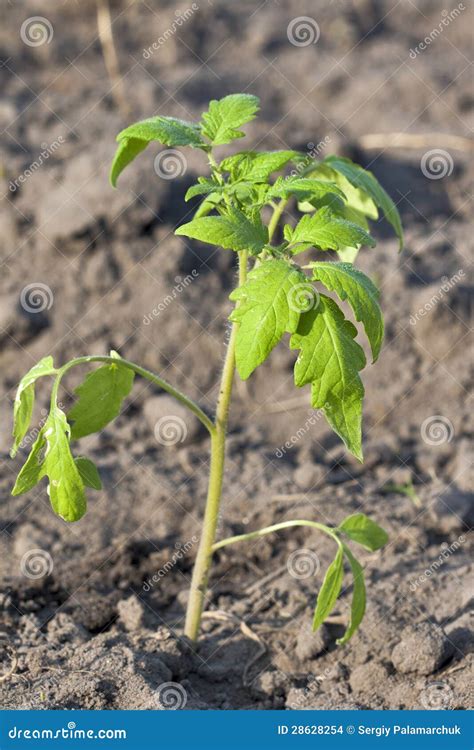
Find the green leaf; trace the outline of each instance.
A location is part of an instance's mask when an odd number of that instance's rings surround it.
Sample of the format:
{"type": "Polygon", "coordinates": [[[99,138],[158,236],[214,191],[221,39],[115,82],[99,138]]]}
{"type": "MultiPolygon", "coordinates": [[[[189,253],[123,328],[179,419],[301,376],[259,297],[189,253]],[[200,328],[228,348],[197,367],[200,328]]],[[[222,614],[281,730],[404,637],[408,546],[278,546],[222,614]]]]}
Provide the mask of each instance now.
{"type": "Polygon", "coordinates": [[[376,203],[373,200],[363,189],[357,187],[351,182],[340,172],[330,167],[325,163],[321,163],[309,174],[318,179],[322,179],[335,184],[341,189],[345,197],[345,207],[373,220],[378,219],[378,211],[376,203]]]}
{"type": "Polygon", "coordinates": [[[238,129],[244,124],[254,119],[259,109],[259,97],[247,94],[231,94],[219,100],[212,100],[209,104],[208,111],[202,114],[202,134],[208,138],[214,145],[226,144],[245,135],[238,129]]]}
{"type": "Polygon", "coordinates": [[[285,150],[280,151],[260,152],[247,151],[238,153],[223,160],[219,165],[221,170],[225,172],[230,172],[233,181],[242,180],[255,183],[267,182],[270,176],[274,172],[279,171],[299,153],[295,151],[285,150]]]}
{"type": "Polygon", "coordinates": [[[88,458],[80,456],[75,458],[74,460],[84,485],[90,488],[98,490],[102,490],[102,484],[98,470],[95,464],[88,458]]]}
{"type": "Polygon", "coordinates": [[[328,568],[322,585],[318,595],[313,619],[312,628],[314,632],[319,628],[332,611],[340,593],[344,574],[343,567],[343,552],[342,547],[339,547],[335,558],[328,568]]]}
{"type": "Polygon", "coordinates": [[[339,217],[325,206],[314,214],[305,214],[291,233],[291,245],[302,243],[302,247],[295,247],[293,252],[296,254],[314,245],[324,250],[336,250],[346,246],[357,247],[363,244],[375,247],[375,240],[360,226],[339,217]]]}
{"type": "Polygon", "coordinates": [[[134,374],[132,370],[119,364],[121,359],[117,359],[117,364],[105,365],[88,374],[82,384],[75,389],[78,399],[68,414],[68,418],[72,425],[71,436],[74,440],[99,431],[120,414],[123,400],[130,392],[133,386],[134,374]]]}
{"type": "Polygon", "coordinates": [[[113,161],[110,176],[111,183],[115,187],[119,175],[127,165],[153,141],[158,141],[164,145],[173,147],[186,146],[205,148],[206,145],[200,134],[199,125],[172,117],[156,116],[133,124],[120,132],[117,137],[119,145],[113,161]]]}
{"type": "Polygon", "coordinates": [[[147,141],[134,138],[123,138],[120,142],[115,154],[112,164],[110,174],[110,181],[113,187],[116,187],[118,177],[128,164],[132,162],[148,145],[147,141]]]}
{"type": "Polygon", "coordinates": [[[386,532],[366,515],[362,513],[357,513],[347,517],[337,528],[342,531],[352,540],[359,544],[369,551],[375,551],[383,547],[388,541],[388,536],[386,532]]]}
{"type": "Polygon", "coordinates": [[[34,406],[35,396],[35,383],[38,378],[49,375],[54,375],[57,371],[54,367],[52,356],[47,356],[38,362],[20,381],[16,394],[13,411],[13,434],[14,442],[10,454],[12,458],[14,458],[20,445],[28,430],[30,424],[34,406]]]}
{"type": "Polygon", "coordinates": [[[70,450],[70,429],[65,413],[56,406],[51,412],[45,425],[44,434],[47,445],[42,466],[41,475],[49,478],[48,492],[52,507],[55,513],[68,522],[77,521],[85,514],[87,506],[83,481],[70,450]]]}
{"type": "Polygon", "coordinates": [[[230,320],[239,324],[236,342],[236,365],[240,376],[244,381],[261,364],[286,332],[292,333],[296,330],[301,311],[298,300],[313,292],[305,276],[297,267],[282,259],[265,261],[250,271],[246,283],[232,292],[229,298],[238,304],[230,316],[230,320]]]}
{"type": "Polygon", "coordinates": [[[393,227],[400,242],[400,250],[403,250],[403,230],[399,213],[393,201],[371,172],[354,163],[347,158],[335,156],[329,156],[323,162],[340,173],[354,186],[364,191],[383,212],[386,218],[393,227]]]}
{"type": "Polygon", "coordinates": [[[310,178],[294,177],[279,177],[268,192],[268,198],[286,197],[290,195],[294,195],[300,199],[319,199],[329,194],[344,198],[344,193],[334,183],[310,178]]]}
{"type": "Polygon", "coordinates": [[[366,594],[363,568],[346,545],[343,545],[344,552],[351,566],[353,577],[353,589],[351,609],[351,617],[349,625],[342,638],[337,641],[338,645],[343,645],[349,641],[358,628],[364,617],[366,606],[366,594]]]}
{"type": "Polygon", "coordinates": [[[368,277],[349,263],[335,262],[316,262],[311,264],[314,279],[324,284],[328,290],[335,292],[342,301],[347,300],[352,307],[356,320],[363,323],[368,338],[370,343],[374,362],[378,358],[384,335],[384,327],[382,315],[378,301],[379,293],[376,287],[368,277]]]}
{"type": "Polygon", "coordinates": [[[39,482],[43,475],[42,468],[46,443],[44,435],[45,428],[43,427],[39,432],[26,461],[18,474],[16,481],[11,494],[15,496],[23,494],[31,490],[39,482]]]}
{"type": "Polygon", "coordinates": [[[227,249],[231,249],[236,251],[247,250],[252,254],[258,254],[268,241],[268,231],[258,216],[252,219],[236,208],[232,208],[227,215],[205,217],[194,219],[190,222],[181,226],[174,233],[178,235],[182,235],[227,249]]]}
{"type": "Polygon", "coordinates": [[[192,198],[199,195],[209,195],[215,193],[219,193],[224,191],[224,186],[220,185],[212,180],[202,178],[198,183],[191,186],[186,193],[185,198],[186,203],[192,198]]]}
{"type": "Polygon", "coordinates": [[[320,294],[317,307],[302,314],[296,331],[290,339],[290,348],[301,350],[295,365],[295,384],[300,387],[308,383],[312,383],[312,404],[315,409],[322,408],[329,423],[350,450],[358,459],[362,460],[361,435],[362,403],[364,389],[358,373],[366,364],[364,351],[354,339],[357,331],[353,324],[346,320],[342,312],[334,301],[325,295],[320,294]]]}

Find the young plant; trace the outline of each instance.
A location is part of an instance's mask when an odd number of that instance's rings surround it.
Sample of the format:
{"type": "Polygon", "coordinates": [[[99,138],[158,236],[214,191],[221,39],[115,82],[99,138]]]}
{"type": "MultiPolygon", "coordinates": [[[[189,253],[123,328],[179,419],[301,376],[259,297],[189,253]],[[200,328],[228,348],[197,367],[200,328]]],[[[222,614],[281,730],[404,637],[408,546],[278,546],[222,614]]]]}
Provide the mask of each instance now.
{"type": "Polygon", "coordinates": [[[30,490],[45,476],[53,511],[66,521],[78,521],[86,511],[85,487],[101,489],[98,468],[85,456],[72,457],[71,445],[84,436],[101,430],[118,415],[137,375],[155,384],[187,407],[209,431],[211,447],[209,483],[201,537],[195,562],[186,614],[185,633],[191,640],[197,640],[213,554],[223,547],[296,526],[306,526],[327,534],[336,545],[336,554],[325,575],[316,602],[312,628],[317,629],[333,610],[342,588],[345,559],[353,575],[352,611],[347,629],[339,643],[347,643],[363,619],[366,600],[363,569],[347,545],[347,539],[373,552],[387,543],[387,533],[361,512],[347,517],[337,528],[310,520],[291,520],[245,534],[216,541],[224,468],[226,435],[234,372],[246,381],[288,332],[290,349],[298,351],[294,372],[296,387],[309,386],[312,407],[323,411],[332,429],[340,436],[349,451],[362,461],[361,426],[364,389],[359,373],[367,363],[363,350],[356,340],[357,329],[345,316],[334,298],[317,289],[315,282],[349,305],[355,320],[363,325],[375,362],[380,352],[384,331],[376,285],[352,264],[361,245],[374,246],[368,222],[377,219],[380,208],[402,242],[402,228],[396,206],[372,174],[344,157],[330,156],[319,162],[297,151],[242,151],[217,162],[213,149],[243,137],[241,127],[256,117],[260,100],[249,94],[235,94],[213,101],[197,123],[160,115],[134,124],[118,134],[118,147],[110,173],[113,186],[123,169],[154,140],[170,148],[186,146],[201,150],[208,158],[210,173],[190,188],[184,198],[204,197],[192,220],[177,228],[176,234],[215,245],[236,253],[239,269],[238,285],[229,296],[234,305],[230,318],[232,325],[214,419],[207,415],[201,407],[159,376],[111,351],[110,356],[80,356],[57,368],[50,356],[45,357],[22,378],[15,398],[12,457],[21,445],[32,419],[36,380],[46,376],[53,377],[49,414],[12,489],[15,496],[30,490]],[[102,365],[88,374],[75,392],[78,399],[66,414],[57,401],[62,378],[75,366],[95,363],[102,365]],[[299,253],[307,250],[336,251],[339,261],[315,260],[302,267],[297,261],[299,253]],[[294,198],[303,215],[295,226],[283,225],[281,237],[277,232],[287,203],[294,198]],[[294,168],[288,176],[271,177],[289,164],[294,168]],[[263,209],[272,213],[267,226],[262,219],[263,209]]]}

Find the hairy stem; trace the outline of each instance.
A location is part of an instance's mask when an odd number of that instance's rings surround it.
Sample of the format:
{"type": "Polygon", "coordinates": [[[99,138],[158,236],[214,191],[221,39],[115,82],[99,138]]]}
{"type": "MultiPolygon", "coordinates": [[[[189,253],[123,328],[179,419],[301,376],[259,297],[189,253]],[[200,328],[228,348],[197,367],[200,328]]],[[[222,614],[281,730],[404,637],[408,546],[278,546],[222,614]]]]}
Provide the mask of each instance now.
{"type": "MultiPolygon", "coordinates": [[[[208,491],[201,538],[194,566],[186,614],[185,633],[192,641],[196,640],[199,633],[203,608],[206,594],[220,507],[225,459],[225,446],[229,411],[235,368],[235,350],[237,327],[234,322],[228,345],[221,380],[216,412],[215,431],[211,436],[211,458],[208,491]]],[[[247,253],[242,251],[239,255],[239,286],[245,282],[247,270],[247,253]]]]}
{"type": "Polygon", "coordinates": [[[189,409],[203,424],[212,436],[216,430],[212,421],[196,403],[176,388],[160,377],[152,372],[134,363],[119,357],[95,355],[91,356],[85,356],[76,358],[70,361],[59,370],[52,388],[51,399],[51,404],[55,406],[56,402],[59,386],[64,375],[72,368],[79,365],[91,363],[102,363],[118,365],[125,367],[132,370],[138,375],[153,383],[171,395],[179,402],[189,409]]]}

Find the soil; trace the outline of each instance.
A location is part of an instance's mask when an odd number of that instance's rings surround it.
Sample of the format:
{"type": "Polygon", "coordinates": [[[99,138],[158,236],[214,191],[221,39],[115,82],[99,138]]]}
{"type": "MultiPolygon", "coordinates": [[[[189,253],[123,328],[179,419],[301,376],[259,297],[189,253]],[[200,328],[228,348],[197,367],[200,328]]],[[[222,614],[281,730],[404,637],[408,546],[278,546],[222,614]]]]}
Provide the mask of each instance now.
{"type": "MultiPolygon", "coordinates": [[[[472,230],[468,226],[468,193],[472,172],[467,151],[444,143],[442,134],[466,137],[474,103],[468,68],[470,34],[469,11],[451,21],[423,52],[409,54],[446,16],[442,0],[255,3],[206,2],[178,27],[172,25],[183,7],[170,2],[112,3],[113,28],[130,113],[120,113],[103,61],[93,2],[44,4],[30,0],[10,5],[0,31],[2,150],[0,359],[2,392],[1,479],[0,702],[4,708],[152,709],[157,708],[466,708],[472,705],[471,562],[468,531],[473,516],[471,462],[473,410],[469,403],[472,230]],[[216,554],[202,638],[197,648],[182,638],[183,615],[205,495],[208,442],[191,420],[178,443],[165,447],[155,436],[158,418],[179,415],[154,387],[138,382],[123,414],[101,434],[84,440],[80,450],[98,463],[105,489],[90,495],[88,515],[70,526],[52,514],[44,486],[16,499],[9,494],[24,455],[8,458],[12,400],[18,379],[35,361],[50,353],[58,364],[79,353],[105,353],[111,348],[155,370],[186,391],[212,413],[228,329],[229,293],[236,276],[233,255],[175,237],[172,228],[185,217],[184,192],[204,167],[200,154],[189,151],[183,179],[159,179],[152,166],[159,149],[151,147],[124,175],[116,192],[106,182],[116,133],[128,122],[158,113],[197,119],[209,98],[245,89],[262,97],[262,117],[248,127],[249,141],[261,148],[310,148],[326,139],[325,153],[341,152],[370,167],[396,200],[407,232],[403,255],[383,221],[373,227],[380,245],[360,254],[359,266],[379,281],[387,326],[386,343],[378,364],[366,370],[364,465],[353,460],[292,384],[293,355],[282,344],[246,385],[236,383],[219,535],[235,534],[286,519],[302,517],[336,523],[359,509],[387,528],[391,539],[384,551],[359,555],[367,575],[368,609],[361,628],[345,648],[335,646],[350,610],[350,578],[330,622],[313,637],[308,628],[321,576],[334,551],[330,541],[300,527],[216,554]],[[289,22],[300,15],[316,18],[321,34],[316,44],[295,47],[286,36],[289,22]],[[20,41],[20,29],[25,19],[46,13],[55,35],[36,47],[20,41]],[[420,166],[423,154],[441,147],[451,173],[440,179],[427,178],[420,166]],[[26,310],[21,297],[28,284],[45,284],[50,297],[41,312],[26,310]],[[428,135],[424,149],[392,148],[394,130],[428,135]],[[371,132],[386,133],[386,147],[364,150],[358,138],[371,132]],[[147,58],[142,53],[170,28],[176,31],[147,58]],[[59,144],[37,169],[30,165],[59,138],[59,144]],[[167,297],[189,275],[193,283],[167,297]]],[[[47,405],[48,383],[38,387],[38,421],[47,405]]],[[[63,398],[68,405],[80,373],[70,376],[63,398]]]]}

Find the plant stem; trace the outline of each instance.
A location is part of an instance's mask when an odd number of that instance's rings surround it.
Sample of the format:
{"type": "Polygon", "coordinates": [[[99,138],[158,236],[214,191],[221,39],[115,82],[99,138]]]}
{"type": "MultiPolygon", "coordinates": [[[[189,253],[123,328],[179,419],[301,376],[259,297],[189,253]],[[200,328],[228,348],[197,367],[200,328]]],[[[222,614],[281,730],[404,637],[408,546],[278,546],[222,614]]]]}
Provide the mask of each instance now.
{"type": "MultiPolygon", "coordinates": [[[[211,458],[208,491],[201,538],[194,566],[187,608],[184,634],[194,642],[197,638],[199,633],[204,602],[206,594],[220,507],[225,459],[225,446],[229,411],[235,368],[235,349],[237,330],[237,325],[233,323],[222,374],[216,411],[215,430],[211,435],[211,458]]],[[[239,257],[239,287],[245,282],[247,271],[247,252],[240,252],[239,257]]]]}
{"type": "Polygon", "coordinates": [[[337,535],[336,530],[319,523],[305,520],[292,520],[272,525],[259,530],[227,538],[218,542],[213,545],[214,552],[228,545],[243,541],[249,541],[283,529],[299,526],[305,526],[318,529],[329,535],[340,545],[341,543],[337,535]]]}
{"type": "Polygon", "coordinates": [[[58,372],[56,379],[53,385],[51,396],[51,404],[55,406],[59,387],[62,377],[73,367],[84,364],[98,362],[123,366],[134,371],[138,375],[160,387],[189,409],[202,423],[212,436],[215,431],[215,427],[213,422],[195,402],[186,396],[179,390],[157,375],[150,371],[134,363],[120,357],[94,355],[75,358],[62,367],[58,372]]]}
{"type": "Polygon", "coordinates": [[[290,199],[281,199],[279,203],[274,210],[274,211],[268,225],[268,231],[269,243],[273,236],[279,221],[290,199]]]}

